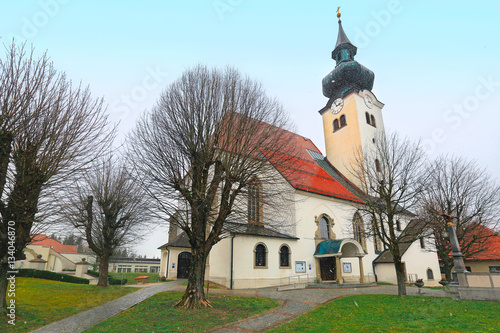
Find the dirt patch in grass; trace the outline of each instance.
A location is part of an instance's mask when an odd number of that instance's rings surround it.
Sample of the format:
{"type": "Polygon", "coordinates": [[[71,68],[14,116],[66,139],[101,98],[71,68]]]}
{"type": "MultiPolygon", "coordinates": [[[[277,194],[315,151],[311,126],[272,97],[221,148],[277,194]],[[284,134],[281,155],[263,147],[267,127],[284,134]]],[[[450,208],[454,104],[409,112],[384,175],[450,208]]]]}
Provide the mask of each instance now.
{"type": "Polygon", "coordinates": [[[200,332],[261,313],[280,305],[279,301],[259,298],[213,295],[209,297],[214,309],[185,310],[173,308],[173,304],[182,297],[183,292],[164,292],[156,295],[110,319],[89,329],[86,333],[104,332],[109,333],[120,332],[200,332]]]}

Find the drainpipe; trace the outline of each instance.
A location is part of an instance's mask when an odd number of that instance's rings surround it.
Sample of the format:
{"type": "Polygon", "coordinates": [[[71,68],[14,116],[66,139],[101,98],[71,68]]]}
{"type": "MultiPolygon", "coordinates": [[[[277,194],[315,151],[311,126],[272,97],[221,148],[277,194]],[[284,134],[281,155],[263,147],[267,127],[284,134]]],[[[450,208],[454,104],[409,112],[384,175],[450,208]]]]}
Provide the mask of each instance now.
{"type": "Polygon", "coordinates": [[[170,251],[168,248],[166,248],[167,252],[167,261],[166,270],[166,274],[165,278],[168,278],[169,267],[169,263],[170,251]]]}
{"type": "Polygon", "coordinates": [[[230,271],[230,289],[233,289],[233,265],[234,249],[234,239],[235,235],[233,232],[231,239],[231,254],[230,271]]]}
{"type": "Polygon", "coordinates": [[[378,282],[377,275],[375,272],[376,272],[375,269],[376,264],[373,260],[372,262],[372,266],[373,272],[375,278],[375,282],[378,282]]]}

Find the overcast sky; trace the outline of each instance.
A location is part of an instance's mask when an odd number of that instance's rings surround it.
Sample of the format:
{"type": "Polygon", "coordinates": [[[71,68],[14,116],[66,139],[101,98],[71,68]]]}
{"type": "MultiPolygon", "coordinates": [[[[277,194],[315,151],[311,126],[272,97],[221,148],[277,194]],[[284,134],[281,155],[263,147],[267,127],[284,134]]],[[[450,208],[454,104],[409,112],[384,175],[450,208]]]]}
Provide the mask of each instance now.
{"type": "MultiPolygon", "coordinates": [[[[64,0],[10,1],[0,0],[0,41],[9,44],[13,37],[33,44],[39,52],[47,51],[58,70],[65,71],[71,80],[88,84],[96,97],[105,96],[111,120],[120,123],[120,141],[134,125],[136,118],[155,103],[163,88],[180,76],[182,71],[199,63],[219,67],[230,65],[263,83],[269,94],[280,99],[295,122],[298,133],[313,140],[324,154],[324,146],[321,116],[316,112],[328,102],[321,92],[321,79],[333,69],[335,64],[331,57],[338,31],[336,8],[341,5],[343,27],[351,42],[358,47],[356,60],[376,73],[373,92],[385,105],[383,112],[386,129],[399,131],[415,140],[422,139],[431,156],[448,153],[475,159],[498,179],[500,175],[500,1],[387,1],[270,1],[256,0],[124,1],[64,0]]],[[[158,227],[152,238],[136,247],[136,253],[159,257],[160,252],[156,248],[166,242],[166,228],[158,227]]]]}

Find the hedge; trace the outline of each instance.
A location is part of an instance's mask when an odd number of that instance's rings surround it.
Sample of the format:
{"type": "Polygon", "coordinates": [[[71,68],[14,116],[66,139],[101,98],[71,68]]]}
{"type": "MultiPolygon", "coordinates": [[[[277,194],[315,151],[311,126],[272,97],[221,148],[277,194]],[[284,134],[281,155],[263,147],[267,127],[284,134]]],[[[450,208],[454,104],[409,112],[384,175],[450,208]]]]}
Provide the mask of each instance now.
{"type": "MultiPolygon", "coordinates": [[[[127,283],[127,279],[121,279],[123,280],[113,278],[112,275],[108,274],[108,284],[111,285],[126,285],[127,283]]],[[[86,273],[89,275],[98,278],[99,276],[99,272],[91,270],[90,270],[86,273]]]]}
{"type": "Polygon", "coordinates": [[[88,270],[87,273],[88,275],[98,278],[99,276],[99,272],[91,270],[88,270]]]}
{"type": "Polygon", "coordinates": [[[49,271],[32,269],[19,269],[16,275],[18,277],[31,277],[44,279],[57,281],[64,282],[79,284],[90,284],[88,279],[76,277],[71,275],[61,274],[49,271]]]}
{"type": "Polygon", "coordinates": [[[116,279],[109,277],[108,278],[108,284],[111,285],[126,285],[127,283],[127,279],[116,279]]]}

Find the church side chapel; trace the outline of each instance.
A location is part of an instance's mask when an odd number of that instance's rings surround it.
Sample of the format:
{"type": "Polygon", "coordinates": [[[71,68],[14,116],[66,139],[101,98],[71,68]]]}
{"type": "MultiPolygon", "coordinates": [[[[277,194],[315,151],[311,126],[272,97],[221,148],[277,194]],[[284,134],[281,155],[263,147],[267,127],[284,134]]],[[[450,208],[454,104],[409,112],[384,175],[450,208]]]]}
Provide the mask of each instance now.
{"type": "MultiPolygon", "coordinates": [[[[355,158],[355,152],[360,148],[363,155],[368,154],[384,129],[382,110],[384,104],[372,93],[375,74],[354,59],[358,49],[348,40],[338,14],[339,26],[337,41],[331,56],[336,63],[335,67],[322,81],[323,95],[328,98],[327,105],[318,111],[322,118],[326,152],[326,158],[310,139],[283,130],[283,136],[288,136],[298,152],[286,165],[269,163],[280,176],[283,196],[292,199],[280,201],[279,208],[286,221],[280,226],[265,221],[274,217],[268,204],[263,202],[261,194],[267,185],[258,178],[254,180],[243,205],[247,205],[247,221],[225,221],[226,236],[213,246],[207,261],[206,280],[234,289],[256,288],[280,285],[288,277],[301,276],[301,281],[334,282],[339,284],[380,282],[397,283],[391,252],[384,249],[380,240],[366,233],[369,222],[361,212],[366,194],[363,187],[349,169],[350,162],[355,158]]],[[[186,234],[175,226],[175,214],[171,219],[168,242],[158,248],[162,250],[160,275],[170,278],[188,278],[191,255],[189,241],[186,234]]],[[[425,250],[425,241],[402,244],[402,250],[406,282],[423,279],[426,285],[438,285],[440,270],[436,253],[425,250]]],[[[397,231],[403,238],[405,231],[419,226],[412,213],[408,212],[398,218],[397,231]]],[[[374,160],[375,166],[380,161],[374,160]]]]}

